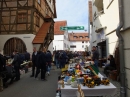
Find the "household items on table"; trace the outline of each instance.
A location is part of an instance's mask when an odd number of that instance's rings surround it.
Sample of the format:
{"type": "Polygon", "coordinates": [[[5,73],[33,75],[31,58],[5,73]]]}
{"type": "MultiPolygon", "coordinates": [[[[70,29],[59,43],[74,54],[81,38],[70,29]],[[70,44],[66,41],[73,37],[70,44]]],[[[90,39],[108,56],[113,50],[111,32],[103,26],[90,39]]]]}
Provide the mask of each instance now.
{"type": "Polygon", "coordinates": [[[101,78],[98,76],[99,72],[97,68],[96,70],[96,66],[95,68],[93,64],[92,66],[91,63],[89,62],[90,64],[88,65],[89,64],[82,66],[78,63],[72,64],[72,63],[68,66],[68,70],[62,72],[61,76],[58,77],[59,83],[57,83],[62,85],[62,89],[63,87],[64,89],[65,85],[71,85],[72,88],[77,88],[78,83],[79,84],[83,84],[81,85],[86,86],[89,88],[93,88],[95,86],[99,86],[100,84],[105,85],[109,85],[109,81],[108,78],[101,78]]]}

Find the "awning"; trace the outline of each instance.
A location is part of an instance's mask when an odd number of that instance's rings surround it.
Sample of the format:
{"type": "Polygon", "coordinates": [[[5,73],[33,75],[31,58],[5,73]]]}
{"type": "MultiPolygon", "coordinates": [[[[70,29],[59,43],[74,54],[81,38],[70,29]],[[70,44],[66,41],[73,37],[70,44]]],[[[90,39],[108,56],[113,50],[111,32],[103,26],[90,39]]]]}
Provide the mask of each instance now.
{"type": "Polygon", "coordinates": [[[102,27],[95,30],[96,33],[97,31],[97,33],[103,30],[104,29],[108,28],[105,26],[106,27],[102,27]]]}
{"type": "Polygon", "coordinates": [[[95,0],[94,5],[95,3],[95,6],[99,9],[97,10],[101,11],[103,7],[103,0],[95,0]]]}
{"type": "Polygon", "coordinates": [[[41,27],[37,33],[33,41],[31,42],[34,44],[42,44],[43,43],[46,36],[48,32],[50,26],[52,22],[46,22],[44,23],[43,23],[41,27]]]}

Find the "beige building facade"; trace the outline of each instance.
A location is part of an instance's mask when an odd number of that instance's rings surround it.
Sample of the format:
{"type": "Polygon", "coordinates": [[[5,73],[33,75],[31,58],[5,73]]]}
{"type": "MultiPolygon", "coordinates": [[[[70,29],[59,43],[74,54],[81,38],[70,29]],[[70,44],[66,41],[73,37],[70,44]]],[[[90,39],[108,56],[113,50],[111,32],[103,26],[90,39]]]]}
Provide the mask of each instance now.
{"type": "Polygon", "coordinates": [[[56,11],[55,4],[55,0],[0,0],[0,41],[0,48],[3,52],[6,55],[10,55],[13,51],[14,49],[18,49],[19,52],[22,53],[27,49],[28,52],[33,52],[33,47],[36,47],[38,51],[39,50],[43,49],[43,47],[49,48],[49,49],[53,50],[53,47],[52,42],[54,38],[54,20],[52,19],[56,18],[56,11]]]}

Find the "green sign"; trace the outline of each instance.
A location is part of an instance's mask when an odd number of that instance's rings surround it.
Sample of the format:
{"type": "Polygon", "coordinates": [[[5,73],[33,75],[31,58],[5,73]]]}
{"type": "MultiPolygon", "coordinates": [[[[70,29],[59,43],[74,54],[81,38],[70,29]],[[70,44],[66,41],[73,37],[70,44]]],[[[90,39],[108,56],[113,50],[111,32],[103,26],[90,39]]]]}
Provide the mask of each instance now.
{"type": "Polygon", "coordinates": [[[63,26],[59,28],[61,29],[60,30],[66,31],[67,30],[84,30],[84,26],[63,26]]]}

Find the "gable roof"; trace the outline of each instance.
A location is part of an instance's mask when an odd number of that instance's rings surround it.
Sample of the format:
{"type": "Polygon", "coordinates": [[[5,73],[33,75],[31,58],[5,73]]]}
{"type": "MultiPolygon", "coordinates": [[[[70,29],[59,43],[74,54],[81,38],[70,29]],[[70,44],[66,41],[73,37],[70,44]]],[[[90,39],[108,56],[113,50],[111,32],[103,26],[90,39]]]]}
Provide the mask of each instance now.
{"type": "Polygon", "coordinates": [[[69,40],[70,41],[89,41],[88,33],[84,33],[80,32],[82,33],[70,33],[68,34],[69,40]]]}
{"type": "Polygon", "coordinates": [[[55,21],[54,26],[54,35],[64,35],[64,32],[66,31],[61,31],[60,28],[62,26],[67,26],[67,21],[55,21]]]}

